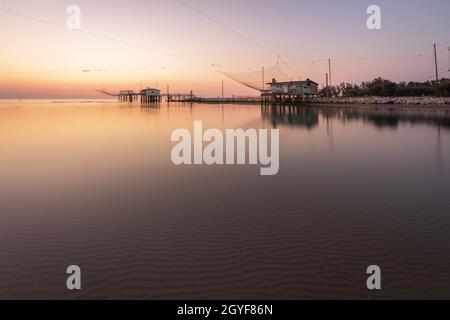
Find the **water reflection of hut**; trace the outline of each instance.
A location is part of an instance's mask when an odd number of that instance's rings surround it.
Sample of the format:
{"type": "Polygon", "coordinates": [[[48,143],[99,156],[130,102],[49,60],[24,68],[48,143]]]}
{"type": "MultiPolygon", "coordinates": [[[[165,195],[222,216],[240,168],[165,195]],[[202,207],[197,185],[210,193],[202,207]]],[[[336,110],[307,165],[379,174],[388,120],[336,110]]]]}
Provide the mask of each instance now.
{"type": "Polygon", "coordinates": [[[318,126],[319,122],[319,115],[317,110],[313,108],[295,106],[291,105],[262,105],[262,115],[263,119],[271,121],[272,124],[275,128],[279,125],[288,125],[292,126],[305,127],[309,129],[318,126]]]}

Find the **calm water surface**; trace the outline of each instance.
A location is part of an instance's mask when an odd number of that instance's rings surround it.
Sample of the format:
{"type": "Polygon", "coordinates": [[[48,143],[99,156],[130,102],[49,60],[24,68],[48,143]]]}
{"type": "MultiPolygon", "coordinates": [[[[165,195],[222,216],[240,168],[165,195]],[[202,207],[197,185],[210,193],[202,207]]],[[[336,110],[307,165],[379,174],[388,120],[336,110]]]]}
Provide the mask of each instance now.
{"type": "Polygon", "coordinates": [[[237,105],[161,105],[157,108],[111,102],[43,101],[1,101],[0,109],[0,298],[80,298],[205,299],[398,298],[450,298],[450,111],[391,111],[345,108],[263,109],[259,106],[237,105]],[[259,166],[193,167],[175,167],[170,160],[172,130],[179,128],[192,129],[194,120],[202,120],[208,128],[280,128],[280,174],[272,177],[259,176],[259,166]],[[373,294],[366,290],[366,268],[375,263],[383,269],[383,291],[373,294]],[[65,269],[74,263],[83,269],[83,291],[67,292],[65,269]]]}

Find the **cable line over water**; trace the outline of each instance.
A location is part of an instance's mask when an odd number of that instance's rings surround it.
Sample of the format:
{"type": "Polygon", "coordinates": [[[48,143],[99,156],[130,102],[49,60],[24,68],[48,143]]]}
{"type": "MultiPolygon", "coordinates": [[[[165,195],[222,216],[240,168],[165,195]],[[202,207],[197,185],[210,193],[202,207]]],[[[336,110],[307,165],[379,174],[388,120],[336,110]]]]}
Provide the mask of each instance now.
{"type": "Polygon", "coordinates": [[[183,56],[166,50],[162,50],[157,48],[146,46],[133,42],[98,33],[88,31],[84,30],[74,30],[68,29],[66,25],[57,23],[43,19],[28,15],[3,9],[0,9],[0,13],[2,13],[14,16],[23,18],[28,20],[45,24],[62,29],[67,30],[92,37],[94,37],[113,42],[153,52],[157,52],[164,55],[173,57],[198,63],[200,62],[198,60],[183,56]]]}

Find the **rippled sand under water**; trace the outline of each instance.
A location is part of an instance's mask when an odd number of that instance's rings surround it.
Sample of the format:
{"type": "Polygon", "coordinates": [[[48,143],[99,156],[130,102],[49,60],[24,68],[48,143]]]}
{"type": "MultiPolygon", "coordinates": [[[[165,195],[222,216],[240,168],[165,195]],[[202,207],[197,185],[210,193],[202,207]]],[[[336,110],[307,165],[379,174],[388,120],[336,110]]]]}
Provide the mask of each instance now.
{"type": "Polygon", "coordinates": [[[265,108],[249,105],[161,105],[157,107],[94,101],[56,103],[41,101],[3,102],[0,107],[0,298],[86,298],[192,299],[425,298],[450,298],[450,116],[445,112],[401,112],[348,108],[265,108]],[[279,128],[281,141],[280,172],[277,176],[261,177],[258,166],[209,166],[175,167],[170,160],[172,130],[179,128],[191,129],[195,120],[202,120],[208,128],[279,128]],[[382,292],[369,292],[366,287],[366,267],[379,264],[383,270],[382,292]],[[69,292],[66,288],[66,267],[73,264],[82,267],[82,292],[69,292]]]}

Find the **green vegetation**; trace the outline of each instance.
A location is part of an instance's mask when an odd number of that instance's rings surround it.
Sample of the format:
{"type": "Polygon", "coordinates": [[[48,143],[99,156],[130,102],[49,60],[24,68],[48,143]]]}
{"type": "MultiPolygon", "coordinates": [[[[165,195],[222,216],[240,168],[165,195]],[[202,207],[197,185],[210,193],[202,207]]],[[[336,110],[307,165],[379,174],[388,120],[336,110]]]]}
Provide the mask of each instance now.
{"type": "MultiPolygon", "coordinates": [[[[364,82],[360,85],[346,83],[342,82],[339,86],[335,86],[322,89],[319,94],[321,96],[337,97],[341,96],[346,97],[363,97],[372,96],[393,97],[397,97],[401,96],[406,97],[431,96],[435,95],[435,81],[419,82],[411,82],[407,83],[405,82],[397,83],[384,79],[380,77],[368,82],[364,82]]],[[[440,96],[450,96],[450,79],[441,79],[439,84],[440,92],[440,96]]]]}

